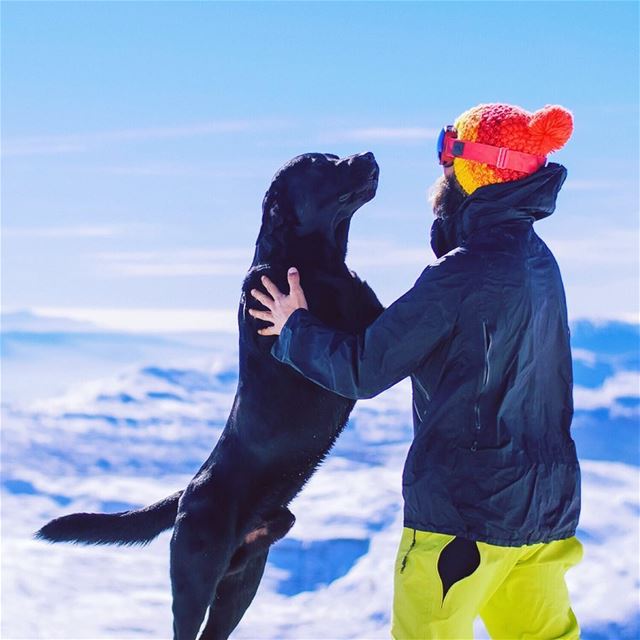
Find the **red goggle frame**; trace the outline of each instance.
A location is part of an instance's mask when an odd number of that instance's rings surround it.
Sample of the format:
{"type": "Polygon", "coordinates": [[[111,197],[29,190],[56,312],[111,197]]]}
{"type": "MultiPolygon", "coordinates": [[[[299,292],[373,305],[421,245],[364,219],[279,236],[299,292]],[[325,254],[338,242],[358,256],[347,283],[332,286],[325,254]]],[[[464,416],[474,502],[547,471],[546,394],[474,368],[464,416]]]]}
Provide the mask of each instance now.
{"type": "Polygon", "coordinates": [[[500,168],[505,168],[527,173],[531,173],[544,166],[547,160],[546,156],[537,155],[516,151],[503,147],[498,147],[481,143],[457,140],[457,131],[451,124],[442,129],[437,142],[437,149],[439,164],[446,167],[452,166],[454,158],[459,158],[487,164],[500,168]]]}

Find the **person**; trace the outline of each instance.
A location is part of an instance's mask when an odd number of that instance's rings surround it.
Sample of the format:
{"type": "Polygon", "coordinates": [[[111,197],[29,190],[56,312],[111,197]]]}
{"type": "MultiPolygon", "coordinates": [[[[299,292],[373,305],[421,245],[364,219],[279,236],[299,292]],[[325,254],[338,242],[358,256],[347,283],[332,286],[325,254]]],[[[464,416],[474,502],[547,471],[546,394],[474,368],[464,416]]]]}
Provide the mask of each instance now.
{"type": "Polygon", "coordinates": [[[472,107],[441,132],[437,155],[443,170],[432,195],[434,215],[429,241],[437,259],[424,269],[412,287],[360,334],[341,333],[323,324],[309,312],[296,267],[289,270],[290,294],[284,295],[267,277],[262,280],[269,295],[254,289],[252,295],[266,307],[251,313],[272,324],[258,332],[278,336],[270,350],[273,356],[321,386],[351,399],[371,398],[408,376],[412,385],[414,437],[403,470],[404,525],[395,563],[391,634],[393,638],[472,638],[474,618],[479,614],[492,638],[578,638],[580,631],[565,581],[566,570],[580,562],[584,548],[575,535],[580,511],[580,469],[570,429],[573,413],[571,352],[565,293],[556,258],[532,227],[534,222],[552,214],[567,171],[563,165],[547,162],[547,154],[564,146],[573,131],[572,113],[555,104],[531,113],[514,105],[494,103],[472,107]]]}

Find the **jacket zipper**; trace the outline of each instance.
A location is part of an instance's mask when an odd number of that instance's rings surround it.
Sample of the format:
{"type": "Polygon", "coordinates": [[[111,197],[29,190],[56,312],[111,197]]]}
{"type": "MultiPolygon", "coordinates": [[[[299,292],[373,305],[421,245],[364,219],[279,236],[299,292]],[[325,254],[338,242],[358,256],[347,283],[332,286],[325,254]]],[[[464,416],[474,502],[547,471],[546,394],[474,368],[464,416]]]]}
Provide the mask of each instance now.
{"type": "Polygon", "coordinates": [[[489,362],[488,355],[491,344],[491,338],[488,329],[486,320],[483,320],[484,353],[485,361],[484,366],[483,389],[486,384],[488,380],[489,372],[489,362]]]}
{"type": "MultiPolygon", "coordinates": [[[[418,388],[422,391],[426,398],[429,403],[431,399],[429,394],[417,377],[415,377],[415,382],[418,388]]],[[[413,407],[418,417],[422,422],[423,418],[421,413],[418,408],[415,397],[413,399],[413,407]]]]}
{"type": "Polygon", "coordinates": [[[415,381],[418,387],[419,387],[426,397],[429,402],[431,399],[430,395],[427,391],[426,389],[416,376],[415,381]]]}
{"type": "Polygon", "coordinates": [[[416,543],[416,529],[413,529],[413,537],[412,542],[404,556],[402,562],[400,570],[400,574],[404,571],[409,553],[415,545],[416,543]]]}
{"type": "Polygon", "coordinates": [[[475,411],[475,424],[476,438],[473,442],[471,448],[472,451],[476,451],[478,446],[477,436],[481,428],[479,400],[480,396],[488,381],[489,373],[489,361],[488,356],[491,343],[491,338],[489,333],[486,319],[482,319],[484,347],[484,367],[481,387],[476,398],[474,409],[475,411]]]}
{"type": "Polygon", "coordinates": [[[413,406],[416,414],[420,420],[422,420],[422,416],[418,409],[415,398],[413,400],[413,406]]]}

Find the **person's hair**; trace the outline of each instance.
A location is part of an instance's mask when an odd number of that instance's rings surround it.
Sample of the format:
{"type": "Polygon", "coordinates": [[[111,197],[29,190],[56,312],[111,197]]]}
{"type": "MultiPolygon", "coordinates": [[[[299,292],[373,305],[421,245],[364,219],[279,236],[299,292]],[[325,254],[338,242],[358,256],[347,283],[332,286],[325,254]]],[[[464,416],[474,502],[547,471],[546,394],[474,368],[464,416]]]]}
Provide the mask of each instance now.
{"type": "Polygon", "coordinates": [[[449,217],[455,214],[455,213],[467,196],[453,173],[441,176],[432,186],[429,193],[429,201],[433,208],[434,217],[449,217]]]}

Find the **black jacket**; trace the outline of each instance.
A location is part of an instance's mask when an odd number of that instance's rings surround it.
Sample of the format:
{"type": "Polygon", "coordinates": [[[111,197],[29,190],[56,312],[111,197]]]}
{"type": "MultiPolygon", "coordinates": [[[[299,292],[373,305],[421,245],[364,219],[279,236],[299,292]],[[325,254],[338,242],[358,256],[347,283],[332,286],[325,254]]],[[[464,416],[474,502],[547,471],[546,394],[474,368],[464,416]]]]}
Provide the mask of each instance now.
{"type": "Polygon", "coordinates": [[[553,213],[558,192],[566,177],[566,168],[552,162],[525,179],[482,187],[466,198],[453,217],[433,222],[431,243],[438,259],[426,267],[411,289],[392,304],[360,335],[334,331],[302,308],[293,312],[270,351],[276,358],[327,389],[353,399],[373,397],[409,375],[412,381],[414,436],[403,471],[404,526],[421,530],[452,534],[497,545],[516,546],[570,537],[575,533],[580,511],[580,470],[570,428],[573,413],[571,348],[565,297],[560,271],[550,250],[533,229],[533,222],[553,213]]]}

